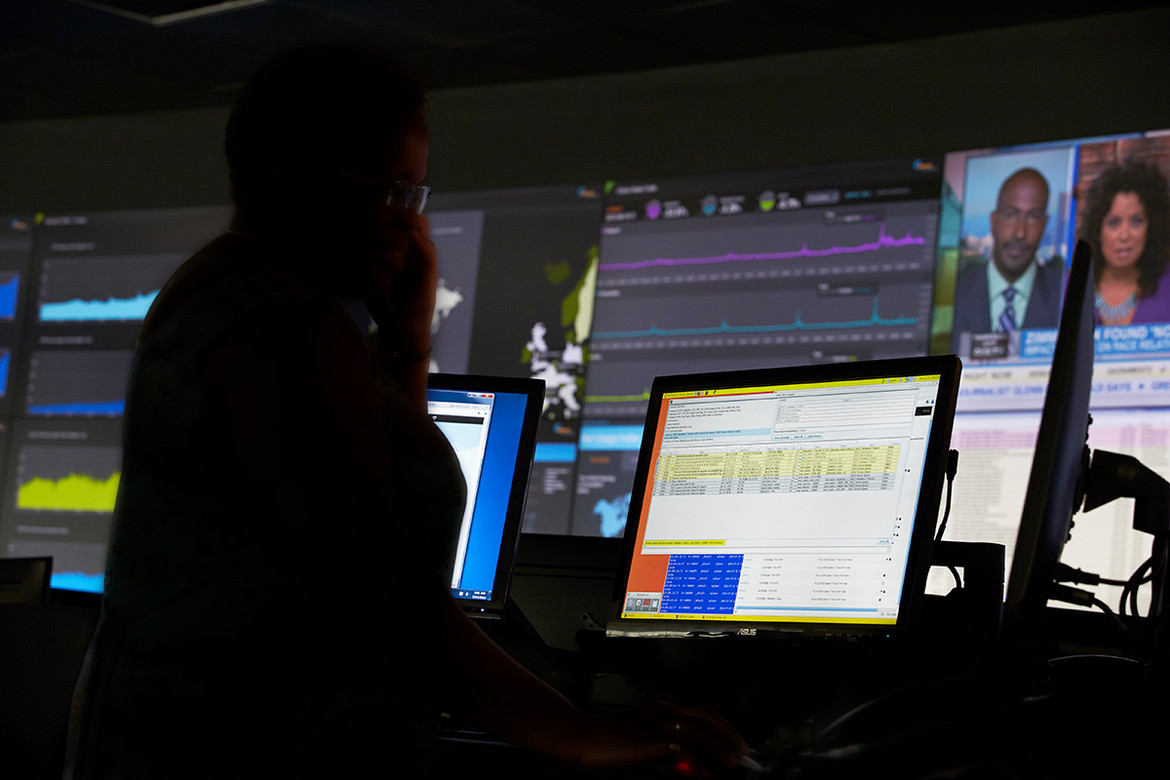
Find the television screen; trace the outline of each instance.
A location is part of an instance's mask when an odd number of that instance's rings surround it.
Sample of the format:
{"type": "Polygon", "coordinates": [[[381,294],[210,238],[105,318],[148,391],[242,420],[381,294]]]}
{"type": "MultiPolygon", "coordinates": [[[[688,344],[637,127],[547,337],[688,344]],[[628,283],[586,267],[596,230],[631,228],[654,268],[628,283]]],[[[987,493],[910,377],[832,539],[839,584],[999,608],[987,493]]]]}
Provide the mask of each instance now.
{"type": "Polygon", "coordinates": [[[0,413],[6,417],[11,414],[13,393],[12,377],[13,369],[21,358],[25,292],[31,278],[31,266],[35,217],[28,215],[0,215],[0,413]]]}
{"type": "Polygon", "coordinates": [[[623,536],[650,385],[657,375],[845,362],[926,354],[928,350],[942,161],[921,158],[607,184],[596,297],[571,533],[580,535],[623,536]]]}
{"type": "MultiPolygon", "coordinates": [[[[1051,366],[1069,257],[1076,240],[1083,237],[1094,251],[1095,355],[1090,407],[1089,446],[1132,455],[1157,472],[1170,473],[1166,427],[1170,420],[1170,311],[1162,305],[1170,282],[1162,282],[1167,246],[1160,237],[1170,219],[1166,181],[1170,174],[1170,132],[1158,131],[957,152],[946,155],[932,351],[957,351],[965,366],[952,444],[960,453],[947,539],[1003,543],[1011,562],[1051,366]],[[1007,287],[1021,287],[1011,303],[1015,328],[1001,326],[1007,287]],[[1134,199],[1116,194],[1142,188],[1151,206],[1134,208],[1134,199]]],[[[1062,556],[1065,564],[1124,580],[1148,554],[1148,544],[1132,531],[1131,502],[1121,499],[1080,517],[1062,556]]],[[[945,572],[935,572],[931,592],[945,592],[951,582],[945,572]]]]}
{"type": "Polygon", "coordinates": [[[121,467],[121,420],[134,347],[140,323],[159,289],[179,264],[227,226],[230,211],[221,207],[198,208],[36,215],[19,235],[32,234],[25,262],[5,248],[0,281],[29,280],[15,295],[14,314],[0,329],[13,335],[1,345],[6,376],[3,503],[0,507],[0,542],[7,557],[53,556],[52,588],[101,592],[110,527],[121,467]]]}
{"type": "MultiPolygon", "coordinates": [[[[1083,229],[1094,184],[1130,160],[1144,161],[1164,178],[1170,168],[1170,134],[1165,131],[971,150],[941,157],[816,165],[797,168],[462,192],[436,191],[426,211],[441,261],[431,371],[540,378],[547,384],[522,528],[527,534],[622,537],[651,379],[661,375],[958,353],[966,366],[951,445],[961,454],[947,539],[1002,542],[1011,557],[1054,346],[1064,268],[1072,244],[1083,229]],[[990,298],[996,259],[1021,269],[1022,286],[1009,307],[990,298]],[[1017,327],[1000,328],[1005,313],[1017,327]]],[[[179,262],[226,226],[230,210],[224,207],[5,217],[0,258],[0,446],[5,486],[0,533],[6,555],[56,554],[58,583],[71,571],[98,588],[109,513],[99,496],[115,487],[121,398],[138,324],[153,292],[179,262]]],[[[1170,474],[1170,313],[1162,312],[1159,275],[1148,272],[1127,322],[1124,286],[1108,289],[1097,330],[1090,446],[1133,455],[1156,471],[1170,474]]],[[[1128,574],[1146,546],[1129,531],[1127,501],[1116,501],[1089,514],[1065,549],[1066,560],[1095,571],[1128,574]]],[[[1094,227],[1096,254],[1135,254],[1094,227]]],[[[1165,218],[1154,204],[1145,218],[1155,251],[1165,218]]],[[[938,572],[931,592],[949,589],[949,576],[938,572]]]]}
{"type": "Polygon", "coordinates": [[[440,261],[441,286],[437,303],[433,371],[498,376],[532,377],[544,380],[546,389],[524,518],[524,532],[557,535],[567,534],[577,467],[578,435],[582,410],[582,390],[593,307],[601,201],[599,186],[549,186],[449,193],[437,191],[426,209],[440,261]]]}

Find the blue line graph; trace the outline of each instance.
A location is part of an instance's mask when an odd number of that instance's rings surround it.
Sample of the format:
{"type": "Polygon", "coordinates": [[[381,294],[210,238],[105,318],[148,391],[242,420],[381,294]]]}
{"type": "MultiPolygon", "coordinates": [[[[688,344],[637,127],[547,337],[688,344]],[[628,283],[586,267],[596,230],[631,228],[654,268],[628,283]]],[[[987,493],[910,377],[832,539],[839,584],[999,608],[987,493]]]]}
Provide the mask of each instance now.
{"type": "Polygon", "coordinates": [[[139,320],[144,318],[158,291],[156,290],[127,299],[109,298],[103,301],[76,299],[60,302],[44,303],[40,305],[39,317],[42,322],[118,321],[139,320]]]}
{"type": "Polygon", "coordinates": [[[20,277],[20,273],[12,273],[8,280],[0,283],[0,320],[10,320],[15,318],[18,296],[20,277]]]}
{"type": "Polygon", "coordinates": [[[104,589],[104,574],[89,574],[78,571],[68,571],[66,572],[54,572],[50,579],[50,587],[54,589],[98,593],[102,593],[104,589]]]}
{"type": "Polygon", "coordinates": [[[104,416],[115,416],[124,414],[125,399],[102,402],[83,402],[37,405],[29,406],[28,413],[34,415],[81,415],[104,416]]]}
{"type": "Polygon", "coordinates": [[[28,359],[27,388],[25,400],[27,414],[41,416],[110,417],[123,415],[133,353],[128,350],[35,350],[28,359]]]}
{"type": "Polygon", "coordinates": [[[828,330],[875,327],[892,327],[913,325],[917,324],[917,318],[901,316],[893,318],[882,318],[878,311],[878,301],[875,297],[871,317],[867,319],[841,322],[804,323],[800,310],[796,311],[793,323],[767,325],[731,326],[725,317],[719,326],[695,328],[662,328],[652,325],[646,330],[632,331],[596,332],[591,335],[592,339],[610,339],[664,336],[691,336],[765,333],[795,331],[828,330]]]}

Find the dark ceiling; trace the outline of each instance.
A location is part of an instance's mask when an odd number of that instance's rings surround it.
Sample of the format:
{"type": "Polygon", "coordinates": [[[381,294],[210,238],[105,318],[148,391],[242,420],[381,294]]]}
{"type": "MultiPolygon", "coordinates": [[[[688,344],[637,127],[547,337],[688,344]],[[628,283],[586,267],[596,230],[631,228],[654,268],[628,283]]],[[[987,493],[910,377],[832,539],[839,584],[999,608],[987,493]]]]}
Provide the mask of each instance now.
{"type": "MultiPolygon", "coordinates": [[[[280,51],[308,42],[348,43],[384,48],[433,89],[623,72],[811,50],[884,43],[1100,14],[1102,4],[1080,0],[1039,3],[990,1],[956,10],[955,4],[800,0],[597,0],[125,0],[4,0],[0,28],[0,121],[229,105],[240,85],[259,65],[280,51]]],[[[1110,0],[1108,13],[1162,5],[1166,3],[1110,0]]]]}

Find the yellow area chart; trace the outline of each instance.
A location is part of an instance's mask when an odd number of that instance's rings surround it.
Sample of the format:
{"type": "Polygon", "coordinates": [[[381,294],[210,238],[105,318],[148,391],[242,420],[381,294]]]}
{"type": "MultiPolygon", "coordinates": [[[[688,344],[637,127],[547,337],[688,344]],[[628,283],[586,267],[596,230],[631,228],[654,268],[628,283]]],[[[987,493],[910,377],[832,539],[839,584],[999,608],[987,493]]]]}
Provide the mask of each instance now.
{"type": "Polygon", "coordinates": [[[25,510],[113,512],[121,472],[116,472],[106,479],[95,478],[87,475],[74,473],[58,479],[33,478],[19,486],[16,499],[16,508],[25,510]]]}

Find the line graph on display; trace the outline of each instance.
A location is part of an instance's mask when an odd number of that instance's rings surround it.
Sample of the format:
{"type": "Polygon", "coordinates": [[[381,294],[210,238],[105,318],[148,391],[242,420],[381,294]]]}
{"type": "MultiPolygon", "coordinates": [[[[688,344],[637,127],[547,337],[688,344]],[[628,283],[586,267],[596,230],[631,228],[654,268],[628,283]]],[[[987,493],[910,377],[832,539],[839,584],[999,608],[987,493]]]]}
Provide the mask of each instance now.
{"type": "MultiPolygon", "coordinates": [[[[9,536],[3,546],[4,553],[13,557],[37,557],[48,556],[53,558],[53,568],[50,586],[55,589],[81,591],[99,594],[103,591],[105,566],[109,542],[78,541],[65,534],[63,539],[34,538],[29,536],[17,537],[9,536]]],[[[82,525],[98,530],[102,528],[104,519],[86,517],[82,525]]],[[[98,531],[99,537],[108,534],[108,527],[104,533],[98,531]]]]}
{"type": "Polygon", "coordinates": [[[591,362],[584,397],[587,417],[599,415],[625,419],[630,416],[644,416],[646,402],[650,399],[652,383],[657,376],[684,373],[705,373],[802,364],[809,363],[808,353],[787,353],[782,350],[757,350],[742,352],[721,348],[700,351],[691,351],[680,357],[667,350],[651,350],[606,352],[601,358],[591,362]]]}
{"type": "Polygon", "coordinates": [[[901,238],[887,235],[885,222],[879,224],[879,234],[876,240],[853,244],[835,245],[822,249],[811,249],[806,241],[796,250],[739,254],[731,252],[719,255],[688,257],[662,257],[637,261],[600,263],[599,271],[635,270],[658,267],[696,266],[776,260],[808,259],[862,254],[905,247],[921,247],[927,243],[927,238],[908,231],[901,238]]]}
{"type": "Polygon", "coordinates": [[[112,513],[114,509],[120,475],[118,471],[104,477],[96,477],[81,473],[72,473],[57,479],[35,477],[19,485],[17,490],[16,505],[18,509],[36,511],[62,511],[112,513]]]}
{"type": "Polygon", "coordinates": [[[124,412],[126,391],[134,353],[127,350],[41,350],[33,353],[30,359],[26,396],[27,414],[42,416],[118,416],[124,412]]]}
{"type": "Polygon", "coordinates": [[[11,320],[15,318],[20,284],[20,274],[16,272],[5,272],[0,274],[0,320],[11,320]]]}
{"type": "Polygon", "coordinates": [[[762,325],[731,325],[725,317],[718,326],[679,328],[660,328],[653,324],[644,330],[629,331],[597,331],[590,335],[593,340],[683,336],[731,335],[848,329],[878,327],[900,327],[918,325],[917,317],[898,316],[884,319],[879,312],[879,300],[875,295],[871,316],[865,319],[812,323],[804,321],[800,310],[796,310],[793,322],[762,325]]]}
{"type": "Polygon", "coordinates": [[[125,405],[125,399],[116,399],[107,401],[78,402],[51,404],[35,404],[29,406],[28,413],[32,415],[60,415],[67,416],[71,415],[90,416],[119,416],[124,413],[125,405]]]}
{"type": "Polygon", "coordinates": [[[39,321],[50,323],[121,322],[142,320],[167,279],[186,257],[181,253],[91,256],[49,256],[41,264],[37,312],[39,321]]]}
{"type": "Polygon", "coordinates": [[[606,395],[587,395],[585,399],[587,403],[628,403],[645,402],[649,400],[651,396],[650,388],[646,388],[642,393],[606,395]]]}
{"type": "Polygon", "coordinates": [[[96,322],[140,320],[144,318],[158,292],[153,291],[127,298],[108,298],[101,300],[72,299],[68,301],[45,303],[40,305],[39,318],[41,322],[96,322]]]}
{"type": "Polygon", "coordinates": [[[105,446],[28,444],[19,448],[16,473],[15,506],[17,510],[40,512],[78,512],[107,514],[113,512],[121,471],[121,451],[119,447],[105,446]]]}

